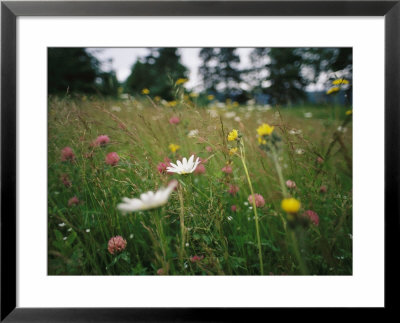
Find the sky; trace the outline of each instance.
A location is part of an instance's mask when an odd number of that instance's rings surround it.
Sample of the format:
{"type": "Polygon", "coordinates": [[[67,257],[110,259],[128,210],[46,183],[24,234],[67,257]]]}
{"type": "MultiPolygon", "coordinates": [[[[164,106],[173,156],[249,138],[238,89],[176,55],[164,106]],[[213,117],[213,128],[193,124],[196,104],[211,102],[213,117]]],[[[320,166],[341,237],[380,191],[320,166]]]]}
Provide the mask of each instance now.
{"type": "MultiPolygon", "coordinates": [[[[145,56],[150,52],[147,48],[88,48],[87,50],[102,62],[101,67],[104,71],[115,70],[119,82],[124,82],[131,73],[131,68],[138,58],[145,56]]],[[[201,48],[178,48],[179,52],[181,55],[181,61],[189,70],[189,81],[184,85],[189,89],[195,89],[200,86],[200,80],[198,72],[198,69],[201,63],[199,56],[199,52],[201,48]]],[[[238,48],[237,51],[240,57],[240,63],[239,68],[246,68],[251,66],[250,62],[249,55],[253,48],[238,48]]],[[[323,83],[308,86],[307,90],[319,90],[323,89],[323,83]]]]}

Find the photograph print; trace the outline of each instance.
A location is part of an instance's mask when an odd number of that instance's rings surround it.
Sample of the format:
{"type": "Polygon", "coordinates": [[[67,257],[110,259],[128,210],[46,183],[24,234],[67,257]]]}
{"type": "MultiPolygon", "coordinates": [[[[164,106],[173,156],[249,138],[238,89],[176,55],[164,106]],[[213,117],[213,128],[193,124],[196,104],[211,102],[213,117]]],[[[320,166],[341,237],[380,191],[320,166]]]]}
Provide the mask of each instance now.
{"type": "Polygon", "coordinates": [[[51,47],[47,49],[48,85],[47,101],[48,121],[48,275],[302,275],[352,275],[353,254],[352,249],[352,48],[108,48],[51,47]]]}

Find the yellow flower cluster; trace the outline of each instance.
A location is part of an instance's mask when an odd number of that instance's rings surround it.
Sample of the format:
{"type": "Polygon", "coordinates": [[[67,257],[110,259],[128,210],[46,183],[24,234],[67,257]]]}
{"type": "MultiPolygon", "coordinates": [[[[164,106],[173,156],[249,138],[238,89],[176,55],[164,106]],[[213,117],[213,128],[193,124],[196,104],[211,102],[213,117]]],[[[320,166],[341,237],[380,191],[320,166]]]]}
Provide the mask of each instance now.
{"type": "Polygon", "coordinates": [[[141,90],[143,91],[141,93],[145,95],[148,95],[150,93],[149,89],[145,88],[141,90]]]}
{"type": "Polygon", "coordinates": [[[174,107],[178,104],[177,103],[174,99],[173,101],[169,101],[168,104],[168,106],[173,107],[174,107]]]}
{"type": "Polygon", "coordinates": [[[292,214],[294,214],[298,212],[300,208],[301,204],[300,201],[299,201],[294,198],[286,198],[282,200],[281,205],[282,209],[286,212],[292,214]]]}
{"type": "Polygon", "coordinates": [[[180,146],[175,144],[171,144],[170,143],[169,148],[172,153],[175,153],[180,147],[180,146]]]}
{"type": "Polygon", "coordinates": [[[262,143],[262,145],[266,145],[266,143],[267,143],[265,139],[262,138],[264,137],[258,137],[258,142],[261,146],[262,143]]]}
{"type": "Polygon", "coordinates": [[[344,113],[347,115],[352,115],[352,110],[348,110],[344,113]]]}
{"type": "Polygon", "coordinates": [[[176,81],[176,85],[180,85],[185,83],[189,81],[188,80],[187,78],[180,78],[176,81]]]}
{"type": "Polygon", "coordinates": [[[349,84],[349,81],[345,79],[341,78],[343,79],[337,79],[333,81],[332,82],[333,85],[345,85],[349,84]]]}
{"type": "Polygon", "coordinates": [[[229,151],[229,155],[231,156],[237,153],[238,149],[239,148],[231,148],[229,151]]]}
{"type": "Polygon", "coordinates": [[[263,124],[257,128],[257,132],[260,137],[267,135],[271,135],[274,129],[274,126],[271,126],[265,123],[263,124]]]}
{"type": "Polygon", "coordinates": [[[212,100],[214,99],[214,95],[209,95],[208,94],[207,99],[211,101],[212,100]]]}
{"type": "Polygon", "coordinates": [[[339,91],[340,89],[340,88],[336,86],[337,87],[333,87],[329,89],[326,93],[328,95],[339,91]]]}
{"type": "Polygon", "coordinates": [[[233,129],[228,135],[227,139],[229,140],[227,141],[234,141],[238,139],[238,131],[235,129],[233,129]]]}

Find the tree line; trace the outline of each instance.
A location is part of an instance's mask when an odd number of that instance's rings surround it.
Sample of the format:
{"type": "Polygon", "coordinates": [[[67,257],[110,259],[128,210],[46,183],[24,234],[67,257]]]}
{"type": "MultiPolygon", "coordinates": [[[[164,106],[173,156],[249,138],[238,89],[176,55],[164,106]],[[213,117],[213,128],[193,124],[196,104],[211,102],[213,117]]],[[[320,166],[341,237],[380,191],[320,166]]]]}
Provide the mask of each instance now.
{"type": "MultiPolygon", "coordinates": [[[[250,52],[249,59],[251,63],[249,67],[240,68],[241,59],[237,48],[202,48],[199,52],[200,63],[199,72],[201,83],[199,88],[194,90],[205,95],[213,95],[220,100],[230,99],[239,102],[244,102],[258,95],[268,96],[271,103],[284,105],[298,102],[307,99],[306,87],[310,84],[316,83],[320,75],[330,75],[351,79],[352,71],[352,48],[255,48],[250,52]]],[[[157,96],[166,100],[174,100],[177,79],[187,79],[190,71],[182,63],[178,48],[149,48],[149,54],[140,58],[133,64],[130,75],[124,83],[120,84],[117,79],[115,71],[105,72],[100,69],[101,62],[84,48],[48,48],[48,94],[64,94],[70,92],[74,93],[95,94],[106,96],[117,96],[121,91],[134,95],[142,94],[143,89],[148,89],[151,96],[157,96]]]]}

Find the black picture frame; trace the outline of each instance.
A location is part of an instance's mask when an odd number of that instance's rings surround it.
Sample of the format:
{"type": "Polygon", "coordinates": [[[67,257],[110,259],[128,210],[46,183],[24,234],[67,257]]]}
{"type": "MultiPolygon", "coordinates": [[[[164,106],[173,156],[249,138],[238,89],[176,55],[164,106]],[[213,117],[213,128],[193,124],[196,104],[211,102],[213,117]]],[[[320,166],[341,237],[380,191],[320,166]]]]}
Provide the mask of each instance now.
{"type": "MultiPolygon", "coordinates": [[[[236,321],[243,309],[147,308],[127,308],[123,309],[111,308],[17,308],[16,273],[16,188],[16,137],[17,133],[16,116],[16,40],[17,35],[16,20],[18,16],[384,16],[385,22],[385,309],[396,308],[395,296],[391,296],[390,290],[398,285],[398,276],[393,263],[398,256],[399,210],[400,149],[399,145],[400,95],[400,1],[384,1],[111,1],[37,2],[5,1],[1,3],[1,286],[1,322],[84,322],[89,321],[104,322],[153,321],[236,321]]],[[[254,318],[264,309],[246,309],[252,312],[248,319],[254,318]]],[[[283,315],[283,310],[274,309],[283,315]]]]}

